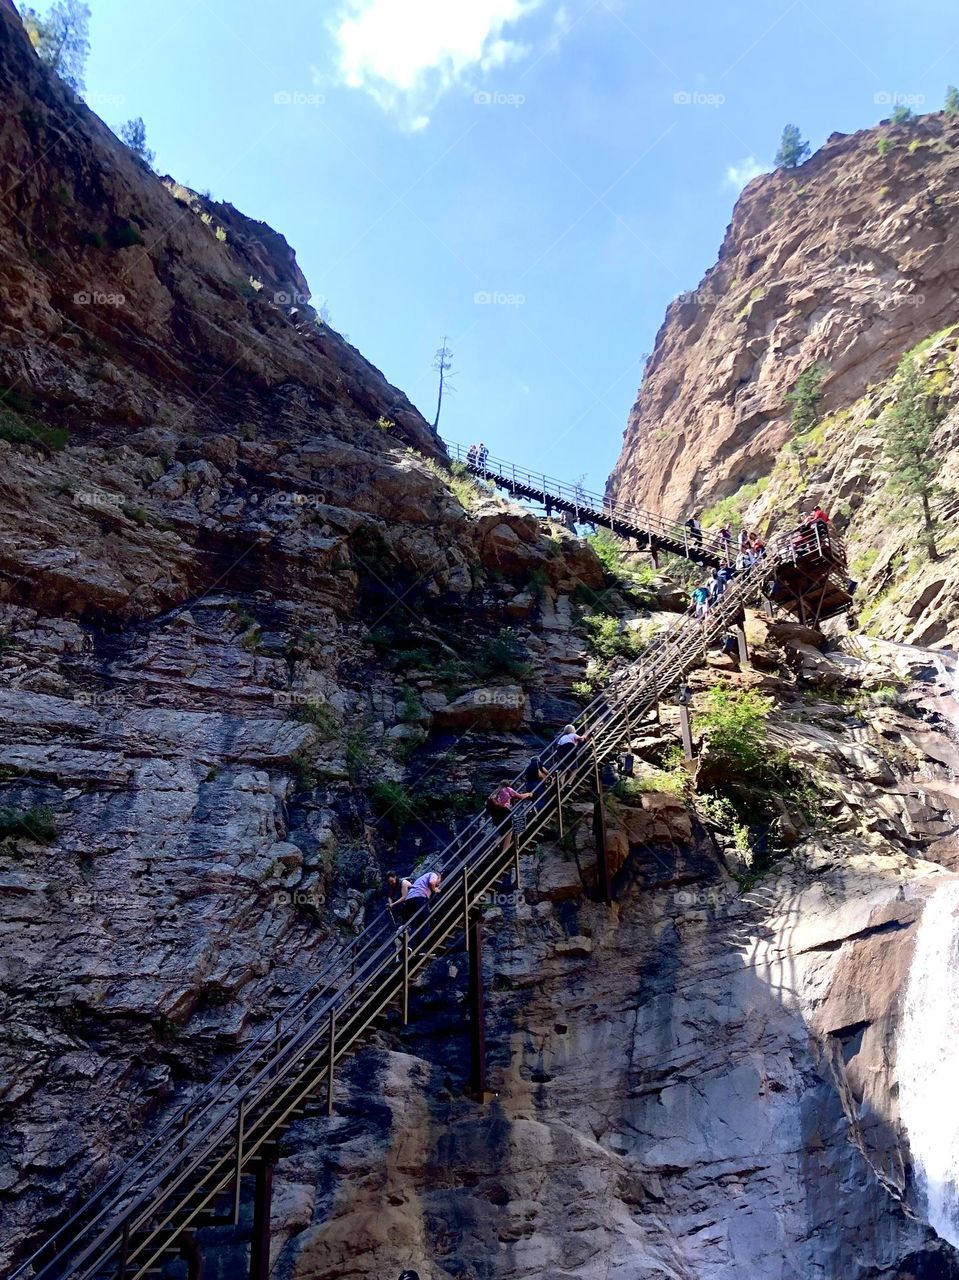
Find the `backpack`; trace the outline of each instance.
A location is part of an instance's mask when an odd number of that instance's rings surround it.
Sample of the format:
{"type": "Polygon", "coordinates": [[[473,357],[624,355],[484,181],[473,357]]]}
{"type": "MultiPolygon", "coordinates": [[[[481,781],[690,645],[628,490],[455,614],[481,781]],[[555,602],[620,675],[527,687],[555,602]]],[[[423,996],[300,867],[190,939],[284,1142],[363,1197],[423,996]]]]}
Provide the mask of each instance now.
{"type": "Polygon", "coordinates": [[[487,815],[493,818],[498,818],[502,817],[503,813],[509,811],[509,807],[500,803],[496,798],[502,792],[499,788],[487,798],[485,806],[487,815]]]}

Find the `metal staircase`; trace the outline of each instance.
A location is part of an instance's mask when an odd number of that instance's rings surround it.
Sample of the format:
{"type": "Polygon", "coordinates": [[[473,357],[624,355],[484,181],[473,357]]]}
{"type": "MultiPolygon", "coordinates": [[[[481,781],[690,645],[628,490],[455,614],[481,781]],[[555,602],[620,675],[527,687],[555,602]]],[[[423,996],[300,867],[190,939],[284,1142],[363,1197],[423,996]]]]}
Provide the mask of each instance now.
{"type": "MultiPolygon", "coordinates": [[[[572,759],[560,762],[548,752],[543,762],[550,771],[537,806],[527,808],[525,828],[504,852],[503,835],[484,813],[475,817],[430,864],[444,879],[421,936],[397,935],[380,920],[340,951],[320,974],[205,1087],[152,1134],[130,1160],[86,1202],[14,1274],[11,1280],[131,1280],[157,1274],[174,1256],[187,1256],[194,1228],[239,1221],[243,1178],[255,1174],[258,1188],[272,1166],[282,1134],[312,1099],[322,1098],[331,1113],[335,1101],[335,1068],[391,1005],[397,1004],[407,1022],[411,981],[450,939],[473,930],[483,898],[512,872],[519,888],[520,854],[549,828],[562,832],[567,804],[580,793],[601,797],[600,766],[628,742],[635,724],[703,659],[708,646],[741,620],[741,611],[777,573],[781,563],[773,553],[734,578],[702,622],[688,614],[662,633],[588,705],[578,723],[588,739],[572,759]]],[[[269,1213],[254,1222],[252,1275],[266,1276],[269,1256],[269,1213]]],[[[807,555],[803,537],[788,546],[789,565],[807,555]]],[[[647,532],[668,545],[661,527],[647,532]]],[[[578,506],[585,521],[601,515],[578,506]]],[[[619,510],[610,514],[620,530],[619,510]]],[[[604,897],[609,898],[608,867],[604,897]]]]}
{"type": "MultiPolygon", "coordinates": [[[[631,539],[638,550],[648,550],[654,557],[661,550],[685,557],[694,563],[715,567],[727,564],[735,553],[729,544],[706,532],[695,534],[687,525],[658,516],[635,505],[620,502],[503,459],[487,455],[482,461],[472,456],[474,448],[447,441],[448,455],[476,476],[515,496],[545,507],[548,516],[555,510],[571,515],[575,522],[605,527],[625,539],[631,539]]],[[[852,598],[846,572],[846,557],[841,538],[831,526],[815,522],[777,538],[770,550],[777,565],[773,602],[811,626],[849,609],[852,598]]]]}

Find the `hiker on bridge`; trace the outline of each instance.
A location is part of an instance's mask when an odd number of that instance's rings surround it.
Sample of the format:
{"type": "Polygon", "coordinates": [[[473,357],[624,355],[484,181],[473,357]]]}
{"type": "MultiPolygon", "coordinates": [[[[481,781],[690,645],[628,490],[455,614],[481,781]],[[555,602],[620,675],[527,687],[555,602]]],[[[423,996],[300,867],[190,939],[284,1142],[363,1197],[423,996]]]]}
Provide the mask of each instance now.
{"type": "Polygon", "coordinates": [[[396,871],[391,870],[387,874],[385,882],[385,889],[388,909],[396,920],[405,920],[405,906],[409,890],[413,882],[407,878],[400,878],[396,871]]]}
{"type": "Polygon", "coordinates": [[[695,613],[696,620],[704,620],[708,612],[709,598],[709,592],[708,587],[704,585],[700,585],[693,590],[691,595],[692,603],[695,613]]]}
{"type": "Polygon", "coordinates": [[[542,785],[548,776],[539,756],[535,756],[530,759],[524,772],[524,784],[527,788],[532,799],[532,808],[536,811],[542,808],[544,789],[542,785]]]}
{"type": "Polygon", "coordinates": [[[690,540],[698,547],[702,547],[703,537],[702,525],[694,513],[685,521],[685,527],[688,531],[690,540]]]}
{"type": "Polygon", "coordinates": [[[485,471],[487,466],[487,462],[489,455],[489,451],[485,443],[481,442],[478,447],[477,460],[478,466],[485,471]]]}
{"type": "Polygon", "coordinates": [[[486,806],[487,813],[503,836],[502,852],[507,853],[513,840],[513,805],[515,800],[528,800],[533,796],[533,791],[518,792],[507,779],[500,782],[487,799],[486,806]]]}
{"type": "Polygon", "coordinates": [[[428,920],[431,898],[439,892],[442,880],[441,872],[427,872],[415,879],[409,887],[405,895],[405,923],[410,929],[410,939],[420,929],[425,930],[428,920]]]}
{"type": "Polygon", "coordinates": [[[468,465],[473,466],[477,465],[478,449],[477,445],[474,443],[469,446],[466,457],[466,461],[468,465]]]}
{"type": "Polygon", "coordinates": [[[568,768],[576,754],[579,745],[587,740],[587,736],[578,733],[573,724],[567,724],[555,740],[554,745],[555,749],[556,769],[561,774],[568,768]]]}

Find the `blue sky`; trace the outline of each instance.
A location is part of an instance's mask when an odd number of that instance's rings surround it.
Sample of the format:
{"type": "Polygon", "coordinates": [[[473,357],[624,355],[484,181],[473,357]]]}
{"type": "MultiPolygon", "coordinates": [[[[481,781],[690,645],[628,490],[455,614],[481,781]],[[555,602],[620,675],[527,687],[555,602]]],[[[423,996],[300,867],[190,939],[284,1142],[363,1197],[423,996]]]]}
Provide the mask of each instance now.
{"type": "Polygon", "coordinates": [[[600,489],[618,452],[627,415],[668,301],[697,282],[714,260],[742,181],[771,165],[783,124],[794,120],[816,148],[832,131],[851,132],[889,114],[883,95],[910,95],[919,110],[940,109],[947,83],[959,83],[959,8],[945,0],[846,0],[841,4],[801,0],[683,0],[655,6],[622,0],[298,0],[268,5],[259,0],[90,0],[92,52],[87,74],[88,98],[109,124],[142,115],[159,168],[285,233],[315,293],[339,329],[432,419],[435,403],[434,352],[446,334],[454,353],[456,395],[445,403],[440,433],[463,442],[483,438],[492,451],[600,489]]]}

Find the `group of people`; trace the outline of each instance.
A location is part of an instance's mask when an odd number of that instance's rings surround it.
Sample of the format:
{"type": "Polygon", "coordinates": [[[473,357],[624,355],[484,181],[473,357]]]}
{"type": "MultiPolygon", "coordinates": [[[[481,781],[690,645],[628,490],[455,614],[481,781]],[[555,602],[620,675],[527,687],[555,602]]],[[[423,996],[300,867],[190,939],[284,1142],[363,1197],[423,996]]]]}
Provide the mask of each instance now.
{"type": "MultiPolygon", "coordinates": [[[[495,786],[486,801],[486,812],[502,840],[501,850],[504,854],[508,852],[515,837],[514,827],[518,816],[517,802],[529,801],[531,810],[538,810],[542,807],[546,784],[551,776],[562,776],[570,767],[581,744],[587,741],[587,735],[579,733],[573,724],[567,724],[555,738],[543,756],[532,756],[524,771],[522,786],[526,789],[518,790],[509,779],[503,779],[495,786]]],[[[411,937],[425,926],[432,899],[439,893],[442,883],[442,873],[434,871],[423,873],[415,877],[402,877],[395,871],[389,871],[386,877],[387,908],[398,927],[410,929],[411,937]]]]}
{"type": "Polygon", "coordinates": [[[485,470],[489,454],[488,449],[484,442],[479,444],[471,444],[468,449],[466,457],[469,465],[478,467],[485,470]]]}
{"type": "Polygon", "coordinates": [[[695,617],[699,620],[705,620],[711,607],[721,599],[734,575],[735,570],[727,563],[717,568],[713,568],[707,578],[692,590],[691,600],[695,613],[695,617]]]}
{"type": "MultiPolygon", "coordinates": [[[[765,543],[759,534],[744,527],[740,529],[737,541],[737,554],[733,556],[733,533],[731,525],[727,522],[718,531],[717,538],[728,565],[733,565],[740,571],[749,567],[758,559],[766,555],[765,543]]],[[[696,515],[691,515],[684,524],[690,543],[697,547],[703,547],[704,535],[701,523],[696,515]]]]}

